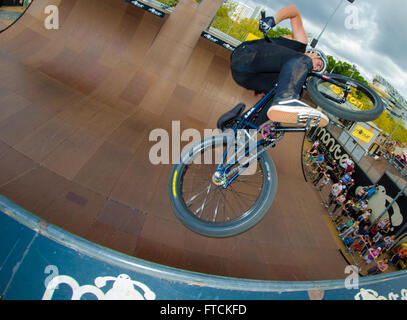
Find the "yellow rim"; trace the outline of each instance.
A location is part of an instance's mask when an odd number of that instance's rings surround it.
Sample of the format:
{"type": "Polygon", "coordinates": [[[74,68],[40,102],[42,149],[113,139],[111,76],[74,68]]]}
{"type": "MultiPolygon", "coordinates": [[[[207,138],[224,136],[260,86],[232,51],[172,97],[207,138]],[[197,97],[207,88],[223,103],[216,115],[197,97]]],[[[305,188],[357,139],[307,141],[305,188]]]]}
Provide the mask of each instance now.
{"type": "Polygon", "coordinates": [[[173,181],[172,190],[173,188],[173,194],[175,198],[177,197],[176,190],[176,183],[177,173],[177,169],[174,174],[173,181]]]}

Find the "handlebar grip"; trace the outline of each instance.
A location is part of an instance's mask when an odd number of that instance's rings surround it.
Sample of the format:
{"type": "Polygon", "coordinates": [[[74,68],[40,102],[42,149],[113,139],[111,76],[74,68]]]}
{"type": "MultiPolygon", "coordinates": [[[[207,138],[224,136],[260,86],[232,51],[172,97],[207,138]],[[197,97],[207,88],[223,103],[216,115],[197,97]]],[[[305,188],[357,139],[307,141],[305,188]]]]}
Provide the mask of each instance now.
{"type": "MultiPolygon", "coordinates": [[[[263,31],[264,37],[265,38],[267,42],[271,42],[270,38],[269,37],[266,32],[263,31]]],[[[266,18],[266,14],[265,10],[262,10],[261,13],[261,19],[265,19],[266,18]]]]}

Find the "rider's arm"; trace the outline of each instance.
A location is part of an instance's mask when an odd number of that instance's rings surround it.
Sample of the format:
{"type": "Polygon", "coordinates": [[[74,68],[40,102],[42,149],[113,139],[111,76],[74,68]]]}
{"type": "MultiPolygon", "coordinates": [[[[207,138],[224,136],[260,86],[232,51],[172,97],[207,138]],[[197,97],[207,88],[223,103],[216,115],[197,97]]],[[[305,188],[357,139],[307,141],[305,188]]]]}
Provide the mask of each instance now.
{"type": "Polygon", "coordinates": [[[294,5],[288,5],[279,10],[274,16],[277,24],[287,19],[290,19],[291,26],[294,40],[301,42],[308,45],[308,39],[303,25],[301,16],[296,6],[294,5]]]}

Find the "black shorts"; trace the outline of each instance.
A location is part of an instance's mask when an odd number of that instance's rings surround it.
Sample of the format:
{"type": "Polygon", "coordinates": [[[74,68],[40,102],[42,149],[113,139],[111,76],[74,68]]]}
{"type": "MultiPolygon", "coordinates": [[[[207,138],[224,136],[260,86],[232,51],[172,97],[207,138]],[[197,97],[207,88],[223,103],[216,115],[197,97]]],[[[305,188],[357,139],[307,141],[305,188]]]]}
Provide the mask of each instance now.
{"type": "MultiPolygon", "coordinates": [[[[282,66],[288,61],[294,57],[303,56],[303,52],[296,51],[283,45],[279,45],[277,39],[274,40],[270,43],[263,39],[241,43],[231,55],[231,71],[233,79],[241,86],[247,89],[256,91],[258,93],[266,93],[272,89],[277,84],[282,66]]],[[[291,40],[284,39],[288,41],[293,41],[291,40]]]]}

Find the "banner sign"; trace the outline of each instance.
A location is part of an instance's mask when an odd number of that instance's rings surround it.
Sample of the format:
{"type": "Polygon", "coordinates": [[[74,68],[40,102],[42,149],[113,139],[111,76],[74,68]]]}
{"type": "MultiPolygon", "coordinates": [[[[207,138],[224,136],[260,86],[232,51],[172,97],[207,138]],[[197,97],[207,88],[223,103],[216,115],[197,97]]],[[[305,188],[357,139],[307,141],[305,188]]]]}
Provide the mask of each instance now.
{"type": "Polygon", "coordinates": [[[134,0],[130,1],[126,1],[136,6],[153,14],[159,17],[164,18],[166,14],[162,11],[155,8],[144,3],[140,1],[134,0]]]}
{"type": "Polygon", "coordinates": [[[210,41],[215,43],[233,52],[236,47],[226,42],[211,34],[205,31],[203,31],[201,35],[203,37],[209,40],[210,41]]]}
{"type": "MultiPolygon", "coordinates": [[[[330,164],[334,159],[341,167],[346,161],[350,157],[343,146],[329,131],[324,128],[315,128],[310,131],[309,135],[313,141],[320,140],[319,148],[320,152],[324,153],[325,158],[330,164]]],[[[355,184],[359,186],[367,186],[373,184],[367,175],[361,170],[359,166],[355,162],[355,171],[352,177],[355,181],[355,184]]],[[[337,181],[336,176],[331,176],[332,180],[336,183],[337,181]]]]}
{"type": "Polygon", "coordinates": [[[352,133],[353,136],[367,143],[369,143],[375,135],[375,133],[365,128],[360,125],[357,125],[354,129],[352,133]]]}

